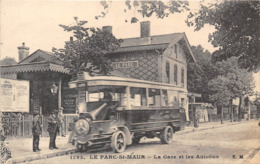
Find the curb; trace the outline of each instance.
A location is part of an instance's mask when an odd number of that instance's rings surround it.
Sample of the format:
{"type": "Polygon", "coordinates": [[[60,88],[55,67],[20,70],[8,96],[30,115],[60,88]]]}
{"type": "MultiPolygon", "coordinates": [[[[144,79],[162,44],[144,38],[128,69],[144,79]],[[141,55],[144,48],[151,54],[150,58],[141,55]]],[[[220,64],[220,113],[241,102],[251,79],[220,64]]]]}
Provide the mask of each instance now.
{"type": "Polygon", "coordinates": [[[224,124],[222,124],[215,126],[205,128],[199,129],[193,129],[186,131],[180,131],[174,134],[177,135],[181,135],[190,133],[195,132],[206,130],[212,129],[219,128],[227,126],[228,126],[244,123],[250,123],[245,121],[241,122],[237,122],[233,123],[235,122],[226,124],[222,125],[224,124]]]}
{"type": "Polygon", "coordinates": [[[51,157],[61,156],[63,155],[75,153],[76,150],[74,148],[71,148],[67,149],[57,152],[50,153],[40,154],[36,156],[31,157],[29,156],[25,157],[21,157],[13,159],[11,159],[10,163],[14,163],[12,164],[19,163],[29,162],[32,161],[42,159],[53,158],[51,157]]]}

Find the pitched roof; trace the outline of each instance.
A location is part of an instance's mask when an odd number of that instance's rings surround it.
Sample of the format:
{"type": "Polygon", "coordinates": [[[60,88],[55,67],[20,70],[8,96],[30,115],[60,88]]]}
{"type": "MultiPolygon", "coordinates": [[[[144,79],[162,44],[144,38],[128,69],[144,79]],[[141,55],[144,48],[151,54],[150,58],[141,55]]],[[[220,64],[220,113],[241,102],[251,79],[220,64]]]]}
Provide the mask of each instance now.
{"type": "Polygon", "coordinates": [[[175,33],[171,34],[159,35],[152,36],[145,38],[139,38],[141,37],[133,38],[129,38],[123,39],[123,43],[122,41],[120,48],[127,47],[137,46],[148,45],[148,44],[151,45],[166,44],[170,43],[173,39],[183,35],[183,33],[175,33]],[[149,37],[150,41],[151,42],[146,42],[146,41],[149,37]]]}
{"type": "Polygon", "coordinates": [[[38,72],[49,71],[63,73],[68,74],[69,72],[69,70],[60,65],[51,63],[47,61],[43,61],[45,62],[38,62],[23,64],[12,65],[6,66],[1,66],[0,73],[3,74],[21,73],[26,72],[38,72]]]}
{"type": "Polygon", "coordinates": [[[37,63],[37,59],[42,58],[43,58],[44,61],[49,61],[49,62],[62,65],[62,61],[59,60],[54,54],[54,53],[46,51],[39,49],[37,50],[30,55],[25,58],[18,63],[19,64],[26,64],[31,63],[36,61],[37,63]]]}
{"type": "Polygon", "coordinates": [[[123,39],[123,41],[120,46],[121,47],[114,52],[115,53],[126,52],[139,51],[148,50],[161,49],[165,49],[170,45],[168,44],[173,44],[179,42],[183,45],[184,52],[188,54],[195,62],[196,60],[191,50],[191,48],[185,33],[174,33],[172,34],[157,35],[144,38],[136,37],[138,38],[129,38],[123,39]]]}

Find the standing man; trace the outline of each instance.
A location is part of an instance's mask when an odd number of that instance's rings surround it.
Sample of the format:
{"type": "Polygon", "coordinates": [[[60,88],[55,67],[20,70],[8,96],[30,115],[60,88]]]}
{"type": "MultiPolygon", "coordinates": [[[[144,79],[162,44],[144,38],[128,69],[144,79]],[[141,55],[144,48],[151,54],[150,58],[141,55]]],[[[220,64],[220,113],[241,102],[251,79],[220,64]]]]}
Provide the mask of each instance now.
{"type": "Polygon", "coordinates": [[[63,109],[61,106],[59,112],[58,117],[59,123],[61,136],[64,137],[65,137],[64,126],[64,120],[63,109]]]}
{"type": "Polygon", "coordinates": [[[54,112],[54,111],[57,112],[55,109],[53,112],[52,110],[50,117],[48,119],[48,127],[47,131],[49,132],[50,140],[49,145],[49,149],[58,149],[58,147],[56,147],[56,137],[57,133],[59,130],[58,124],[58,120],[54,112]]]}
{"type": "Polygon", "coordinates": [[[32,127],[33,143],[33,152],[37,152],[42,150],[40,149],[39,148],[39,143],[40,137],[39,137],[41,133],[41,128],[42,126],[39,119],[39,113],[34,113],[33,123],[31,124],[33,124],[32,127]]]}

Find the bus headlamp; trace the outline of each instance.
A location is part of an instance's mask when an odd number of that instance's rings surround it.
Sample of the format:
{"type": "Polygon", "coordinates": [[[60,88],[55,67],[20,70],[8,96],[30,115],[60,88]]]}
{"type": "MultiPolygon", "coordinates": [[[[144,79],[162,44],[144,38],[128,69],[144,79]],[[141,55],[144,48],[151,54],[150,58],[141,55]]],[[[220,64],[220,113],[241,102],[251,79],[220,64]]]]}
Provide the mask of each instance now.
{"type": "Polygon", "coordinates": [[[84,119],[81,119],[77,121],[75,125],[75,132],[79,135],[84,135],[88,134],[89,130],[90,130],[90,126],[88,121],[84,119]]]}

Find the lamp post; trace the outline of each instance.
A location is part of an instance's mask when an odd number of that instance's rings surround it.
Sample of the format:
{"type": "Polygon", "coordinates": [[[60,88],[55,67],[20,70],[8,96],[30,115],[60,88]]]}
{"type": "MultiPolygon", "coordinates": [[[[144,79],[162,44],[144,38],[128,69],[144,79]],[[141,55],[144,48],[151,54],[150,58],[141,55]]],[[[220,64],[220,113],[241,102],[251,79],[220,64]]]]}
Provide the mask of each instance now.
{"type": "Polygon", "coordinates": [[[57,93],[58,88],[53,82],[53,84],[50,88],[50,90],[52,94],[52,109],[50,110],[54,110],[55,107],[54,102],[55,101],[54,97],[57,93]]]}
{"type": "Polygon", "coordinates": [[[53,85],[51,87],[51,93],[54,95],[58,94],[57,93],[58,88],[53,82],[53,85]]]}

